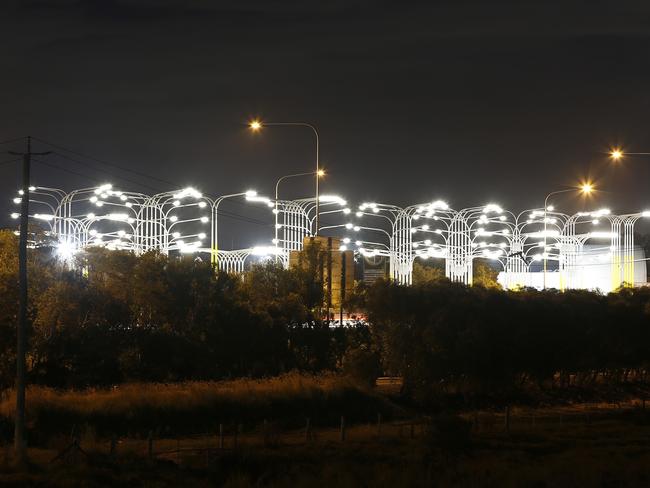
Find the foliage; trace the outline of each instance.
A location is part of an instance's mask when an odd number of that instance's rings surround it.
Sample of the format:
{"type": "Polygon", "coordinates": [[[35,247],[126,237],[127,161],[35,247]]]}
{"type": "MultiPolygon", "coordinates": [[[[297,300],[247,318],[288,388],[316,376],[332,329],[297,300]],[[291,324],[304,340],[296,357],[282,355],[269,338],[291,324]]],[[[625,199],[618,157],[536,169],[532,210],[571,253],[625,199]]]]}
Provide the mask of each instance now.
{"type": "Polygon", "coordinates": [[[650,354],[647,344],[650,339],[649,314],[650,288],[624,289],[606,296],[584,291],[548,292],[525,291],[513,292],[439,282],[433,282],[407,287],[381,282],[366,293],[366,305],[375,343],[380,347],[384,366],[393,374],[403,376],[406,392],[424,401],[440,393],[504,392],[525,381],[548,386],[567,386],[570,382],[588,384],[598,380],[644,379],[650,354]]]}
{"type": "MultiPolygon", "coordinates": [[[[326,425],[336,424],[342,413],[352,420],[373,418],[378,411],[389,417],[394,408],[383,399],[369,390],[360,388],[346,378],[330,374],[315,376],[291,373],[277,377],[259,380],[242,379],[213,382],[188,382],[172,384],[134,383],[103,389],[70,390],[64,391],[38,386],[31,386],[27,392],[27,414],[33,435],[42,440],[55,435],[69,433],[73,426],[89,425],[101,436],[136,434],[145,436],[151,430],[164,434],[193,434],[217,431],[219,422],[230,426],[236,423],[252,425],[267,419],[297,428],[303,426],[305,417],[310,417],[315,424],[326,425]]],[[[12,419],[16,397],[8,394],[0,404],[0,419],[12,419]]]]}
{"type": "MultiPolygon", "coordinates": [[[[80,388],[111,385],[129,381],[153,381],[216,380],[230,377],[275,375],[296,369],[312,372],[338,369],[349,343],[360,338],[356,328],[334,329],[319,320],[323,299],[323,289],[318,272],[323,255],[316,245],[309,247],[299,266],[288,270],[273,264],[255,266],[244,278],[214,271],[210,264],[189,258],[172,258],[153,252],[138,256],[128,252],[91,248],[78,256],[74,272],[52,257],[51,248],[30,250],[29,281],[30,285],[29,382],[51,386],[80,388]]],[[[17,239],[12,232],[2,231],[0,238],[0,386],[8,387],[13,383],[15,330],[17,307],[17,239]]]]}

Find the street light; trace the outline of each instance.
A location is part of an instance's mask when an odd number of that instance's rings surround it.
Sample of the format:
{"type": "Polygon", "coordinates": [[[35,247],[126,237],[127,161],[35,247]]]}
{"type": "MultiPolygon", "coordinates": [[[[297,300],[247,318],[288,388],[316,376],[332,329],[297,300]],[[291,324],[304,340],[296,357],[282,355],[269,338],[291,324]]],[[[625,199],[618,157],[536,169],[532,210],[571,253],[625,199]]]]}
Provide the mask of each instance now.
{"type": "MultiPolygon", "coordinates": [[[[576,191],[576,188],[568,188],[570,189],[558,190],[550,193],[546,196],[544,204],[544,234],[543,265],[543,289],[546,290],[547,256],[546,250],[547,244],[547,212],[549,209],[548,200],[551,196],[563,193],[576,191]]],[[[584,182],[578,189],[579,192],[585,195],[589,195],[594,189],[592,182],[584,182]]]]}
{"type": "Polygon", "coordinates": [[[316,218],[315,235],[318,235],[319,217],[319,179],[326,173],[320,168],[319,161],[319,149],[320,145],[319,140],[319,133],[315,126],[309,123],[303,122],[263,122],[259,120],[252,120],[249,124],[249,128],[254,132],[259,132],[263,127],[272,126],[291,126],[306,127],[312,130],[315,136],[316,146],[316,169],[313,173],[315,176],[316,210],[316,218]]]}

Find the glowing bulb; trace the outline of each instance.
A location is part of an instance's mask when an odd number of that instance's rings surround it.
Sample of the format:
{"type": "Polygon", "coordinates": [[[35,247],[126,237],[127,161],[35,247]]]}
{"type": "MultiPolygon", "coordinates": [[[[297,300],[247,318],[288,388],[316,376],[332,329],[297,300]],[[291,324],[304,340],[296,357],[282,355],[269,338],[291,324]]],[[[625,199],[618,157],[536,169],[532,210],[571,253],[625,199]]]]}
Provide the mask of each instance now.
{"type": "Polygon", "coordinates": [[[262,123],[258,120],[254,120],[249,123],[249,127],[252,131],[256,132],[260,130],[262,127],[262,123]]]}
{"type": "Polygon", "coordinates": [[[18,204],[20,204],[22,201],[22,199],[17,197],[13,199],[13,203],[18,204]]]}
{"type": "Polygon", "coordinates": [[[326,176],[325,175],[325,171],[321,169],[320,168],[317,172],[317,176],[320,177],[326,176]]]}
{"type": "Polygon", "coordinates": [[[203,223],[207,223],[209,220],[210,219],[206,216],[204,216],[200,218],[200,221],[203,223]]]}
{"type": "Polygon", "coordinates": [[[617,148],[614,148],[610,153],[610,157],[615,161],[619,161],[623,156],[624,155],[622,150],[617,148]]]}
{"type": "Polygon", "coordinates": [[[585,183],[580,188],[582,193],[587,194],[591,193],[593,190],[593,185],[589,183],[585,183]]]}
{"type": "Polygon", "coordinates": [[[199,239],[204,239],[206,238],[206,234],[204,233],[199,233],[198,236],[199,239]]]}
{"type": "Polygon", "coordinates": [[[171,216],[170,219],[171,222],[175,222],[178,221],[178,217],[174,215],[175,216],[171,216]]]}
{"type": "Polygon", "coordinates": [[[202,208],[206,207],[206,202],[202,201],[201,200],[198,204],[199,207],[202,208]]]}
{"type": "Polygon", "coordinates": [[[177,239],[180,238],[181,235],[180,232],[175,232],[172,234],[173,238],[177,239]]]}
{"type": "Polygon", "coordinates": [[[179,207],[181,203],[180,200],[175,200],[173,203],[173,205],[177,207],[178,205],[179,207]]]}
{"type": "Polygon", "coordinates": [[[21,214],[13,212],[15,213],[11,213],[11,218],[13,219],[17,219],[21,216],[19,215],[21,214]]]}

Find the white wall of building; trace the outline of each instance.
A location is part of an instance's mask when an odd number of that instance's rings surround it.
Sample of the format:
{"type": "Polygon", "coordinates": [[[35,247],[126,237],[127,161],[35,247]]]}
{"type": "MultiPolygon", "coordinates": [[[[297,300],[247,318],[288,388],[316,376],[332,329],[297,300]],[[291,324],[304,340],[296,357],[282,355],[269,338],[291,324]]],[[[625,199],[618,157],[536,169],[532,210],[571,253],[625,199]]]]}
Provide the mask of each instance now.
{"type": "MultiPolygon", "coordinates": [[[[567,272],[571,274],[569,280],[573,288],[583,289],[608,293],[613,291],[612,268],[612,257],[608,247],[593,245],[584,245],[584,252],[577,260],[576,266],[567,272]]],[[[639,286],[647,282],[647,272],[644,249],[635,245],[634,252],[634,285],[639,286]]],[[[544,274],[541,270],[532,272],[516,274],[518,285],[542,290],[544,285],[544,274]]],[[[549,266],[553,270],[547,270],[546,277],[546,288],[561,289],[560,274],[557,270],[557,266],[554,262],[555,266],[549,266]]],[[[500,284],[505,288],[508,281],[508,275],[504,272],[500,272],[497,279],[500,284]]]]}

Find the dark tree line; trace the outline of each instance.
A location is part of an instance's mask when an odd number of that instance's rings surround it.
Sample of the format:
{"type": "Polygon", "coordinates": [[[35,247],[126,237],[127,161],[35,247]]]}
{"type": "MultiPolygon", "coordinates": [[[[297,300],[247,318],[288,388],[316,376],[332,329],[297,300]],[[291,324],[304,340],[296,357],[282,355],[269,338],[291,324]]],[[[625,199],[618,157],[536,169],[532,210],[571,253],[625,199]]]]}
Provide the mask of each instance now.
{"type": "MultiPolygon", "coordinates": [[[[322,284],[316,281],[308,266],[298,269],[286,270],[272,264],[254,267],[244,278],[214,272],[210,264],[188,258],[181,259],[150,253],[138,257],[131,253],[94,248],[80,256],[73,272],[53,259],[51,247],[30,251],[30,323],[28,367],[31,382],[60,387],[80,387],[94,385],[109,385],[126,381],[178,381],[273,375],[292,370],[315,372],[340,368],[346,351],[370,337],[366,327],[332,328],[317,319],[323,300],[322,284]]],[[[0,307],[0,383],[6,388],[13,382],[17,300],[17,242],[12,232],[0,232],[0,287],[2,303],[0,307]]]]}
{"type": "MultiPolygon", "coordinates": [[[[272,264],[256,266],[243,278],[215,272],[209,264],[188,258],[170,258],[152,252],[141,256],[96,248],[80,255],[74,272],[57,262],[48,246],[30,251],[30,323],[28,368],[31,382],[60,387],[103,386],[129,381],[174,381],[269,376],[293,370],[312,372],[340,369],[368,382],[381,373],[403,376],[407,393],[421,395],[454,392],[498,391],[526,383],[548,388],[577,383],[588,385],[597,381],[645,381],[650,354],[650,288],[626,289],[605,296],[584,291],[556,292],[506,292],[496,288],[490,268],[483,268],[481,286],[468,287],[447,282],[434,268],[418,269],[418,281],[410,288],[381,281],[370,287],[358,286],[348,305],[367,314],[368,322],[351,327],[333,327],[319,319],[325,302],[322,283],[318,281],[321,252],[308,248],[301,266],[287,270],[272,264]]],[[[0,386],[9,387],[13,383],[17,290],[17,242],[11,231],[0,231],[0,386]]]]}
{"type": "Polygon", "coordinates": [[[585,291],[547,292],[528,291],[512,292],[433,281],[410,287],[381,283],[367,290],[366,301],[375,344],[381,350],[384,366],[395,374],[403,375],[406,388],[413,394],[428,394],[444,392],[479,392],[500,391],[528,382],[547,388],[573,384],[590,385],[597,381],[645,380],[650,359],[650,288],[624,289],[606,296],[585,291]]]}

